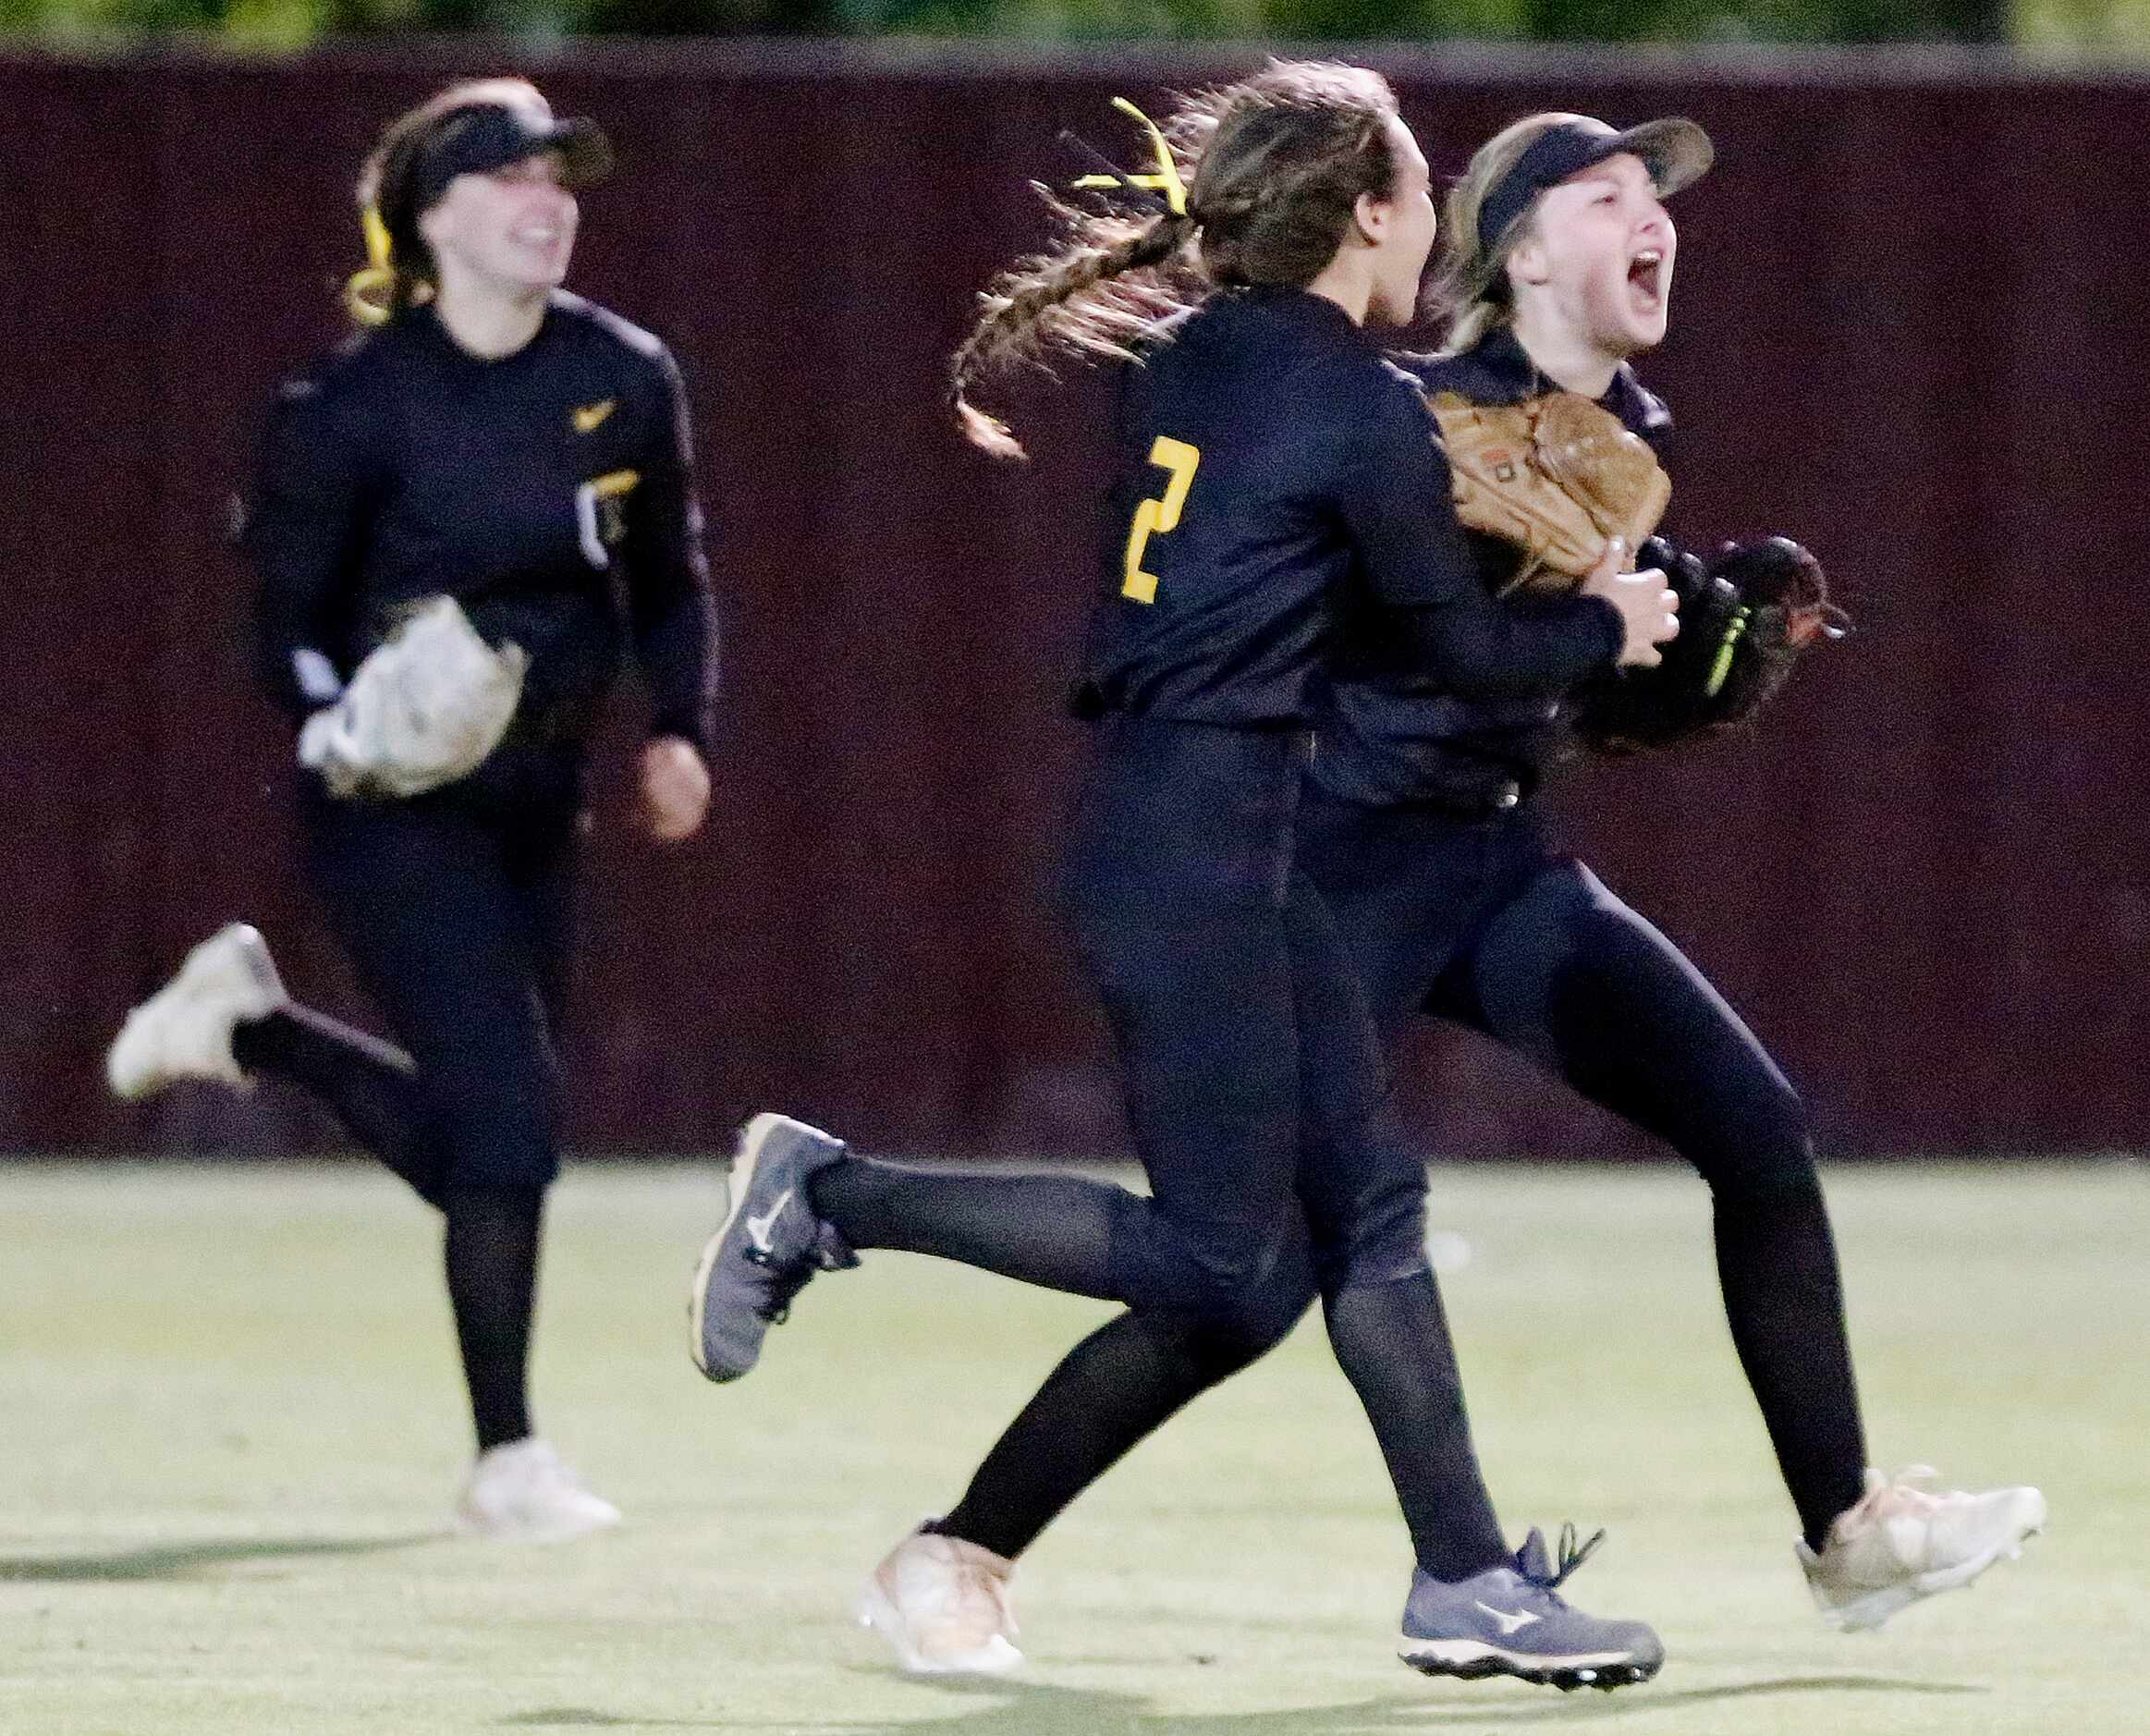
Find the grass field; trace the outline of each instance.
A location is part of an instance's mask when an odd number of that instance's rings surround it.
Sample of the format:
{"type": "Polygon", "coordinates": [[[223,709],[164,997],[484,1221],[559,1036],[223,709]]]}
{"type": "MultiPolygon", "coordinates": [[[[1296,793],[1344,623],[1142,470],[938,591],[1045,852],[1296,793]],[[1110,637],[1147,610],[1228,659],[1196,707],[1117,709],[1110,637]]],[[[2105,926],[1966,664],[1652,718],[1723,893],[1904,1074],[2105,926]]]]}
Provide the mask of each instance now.
{"type": "Polygon", "coordinates": [[[542,1426],[629,1515],[620,1533],[546,1551],[458,1543],[443,1522],[467,1449],[432,1218],[382,1175],[360,1165],[333,1168],[0,1168],[6,1286],[0,1305],[0,1731],[239,1736],[321,1731],[721,1730],[928,1736],[1324,1736],[1613,1724],[1634,1736],[2037,1732],[2108,1736],[2150,1730],[2142,1667],[2150,1641],[2150,1177],[2140,1166],[1840,1172],[1832,1178],[1875,1456],[1939,1462],[1952,1482],[2041,1481],[2054,1529],[1970,1592],[1919,1606],[1877,1636],[1835,1636],[1817,1624],[1790,1560],[1789,1512],[1716,1310],[1703,1192],[1680,1170],[1435,1172],[1435,1221],[1468,1242],[1470,1260],[1445,1278],[1492,1483],[1511,1528],[1570,1516],[1613,1534],[1570,1588],[1585,1608],[1653,1619],[1670,1652],[1657,1683],[1609,1696],[1419,1680],[1387,1650],[1409,1568],[1402,1534],[1362,1417],[1313,1328],[1137,1452],[1031,1554],[1019,1583],[1029,1668],[1009,1681],[948,1686],[903,1680],[845,1616],[854,1579],[918,1515],[951,1499],[970,1465],[1064,1347],[1106,1311],[902,1255],[813,1286],[751,1381],[708,1388],[684,1357],[682,1283],[719,1190],[706,1168],[583,1169],[556,1202],[535,1375],[542,1426]]]}

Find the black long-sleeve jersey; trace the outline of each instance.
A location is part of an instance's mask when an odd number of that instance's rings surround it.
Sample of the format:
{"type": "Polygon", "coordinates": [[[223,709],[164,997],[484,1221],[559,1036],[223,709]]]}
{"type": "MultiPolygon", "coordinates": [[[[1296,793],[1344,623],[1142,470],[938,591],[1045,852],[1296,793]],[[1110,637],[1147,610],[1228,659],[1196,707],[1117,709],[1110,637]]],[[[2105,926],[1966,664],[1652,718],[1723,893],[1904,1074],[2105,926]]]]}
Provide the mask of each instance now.
{"type": "Polygon", "coordinates": [[[1339,306],[1301,289],[1222,291],[1175,323],[1141,363],[1124,369],[1118,424],[1118,460],[1107,507],[1106,593],[1093,617],[1078,712],[1125,710],[1180,721],[1256,727],[1306,723],[1335,608],[1347,593],[1381,606],[1399,637],[1450,690],[1489,696],[1559,690],[1613,660],[1621,638],[1617,612],[1598,599],[1570,599],[1525,610],[1502,605],[1486,590],[1454,518],[1426,510],[1428,498],[1448,498],[1450,477],[1415,381],[1387,361],[1339,306]]]}
{"type": "MultiPolygon", "coordinates": [[[[1471,811],[1509,806],[1534,791],[1548,763],[1568,745],[1567,710],[1582,673],[1500,696],[1472,691],[1412,653],[1393,610],[1374,602],[1341,623],[1326,715],[1319,721],[1313,775],[1325,787],[1349,799],[1376,805],[1426,803],[1471,811]]],[[[1498,405],[1526,401],[1558,388],[1539,373],[1510,332],[1504,327],[1460,357],[1412,359],[1408,365],[1424,394],[1453,390],[1475,404],[1498,405]]],[[[1513,580],[1521,566],[1522,551],[1500,539],[1459,528],[1449,480],[1444,472],[1436,491],[1416,497],[1411,509],[1432,518],[1464,544],[1474,586],[1484,595],[1496,594],[1513,580]]],[[[1638,435],[1658,447],[1671,433],[1671,419],[1663,402],[1643,388],[1624,364],[1599,403],[1638,435]]]]}
{"type": "Polygon", "coordinates": [[[652,335],[579,298],[556,291],[531,342],[507,357],[486,361],[461,349],[425,306],[354,338],[283,387],[269,421],[239,539],[260,574],[256,620],[259,675],[272,697],[295,716],[323,703],[391,629],[399,606],[425,595],[453,594],[488,640],[519,642],[531,655],[519,718],[554,740],[576,740],[588,727],[630,635],[654,695],[654,730],[708,745],[715,674],[716,637],[682,382],[668,350],[652,335]]]}

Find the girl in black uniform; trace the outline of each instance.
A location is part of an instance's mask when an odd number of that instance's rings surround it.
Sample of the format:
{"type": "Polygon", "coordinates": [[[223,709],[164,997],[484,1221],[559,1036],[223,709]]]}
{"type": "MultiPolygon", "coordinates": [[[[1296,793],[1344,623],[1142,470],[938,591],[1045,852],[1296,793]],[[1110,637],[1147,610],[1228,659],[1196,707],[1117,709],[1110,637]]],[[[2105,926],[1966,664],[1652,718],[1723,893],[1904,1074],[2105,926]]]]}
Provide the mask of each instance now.
{"type": "MultiPolygon", "coordinates": [[[[1457,1021],[1529,1056],[1581,1093],[1664,1140],[1697,1168],[1712,1191],[1718,1272],[1731,1332],[1802,1525],[1798,1554],[1818,1605],[1839,1626],[1874,1626],[1917,1596],[1966,1583],[2043,1522],[2044,1502],[2034,1489],[1938,1497],[1867,1468],[1833,1242],[1807,1113],[1777,1065],[1692,965],[1573,858],[1551,848],[1528,798],[1594,706],[1631,708],[1643,696],[1602,679],[1518,703],[1460,694],[1440,671],[1399,654],[1377,607],[1347,638],[1301,817],[1301,863],[1326,898],[1386,1037],[1420,1014],[1457,1021]]],[[[1712,148],[1692,122],[1659,121],[1622,132],[1590,117],[1549,113],[1517,123],[1484,145],[1450,198],[1442,288],[1454,323],[1444,352],[1415,369],[1427,390],[1485,405],[1513,405],[1562,390],[1594,399],[1653,446],[1670,433],[1666,407],[1636,382],[1626,360],[1663,340],[1678,238],[1662,200],[1705,172],[1712,148]]],[[[1521,550],[1472,532],[1470,551],[1485,587],[1503,591],[1522,568],[1521,550]]],[[[1423,1194],[1423,1172],[1399,1168],[1389,1182],[1397,1196],[1423,1194]]]]}
{"type": "MultiPolygon", "coordinates": [[[[959,1509],[903,1542],[869,1581],[862,1611],[916,1669],[993,1669],[1016,1662],[1006,1596],[1012,1556],[1052,1515],[1037,1494],[1101,1472],[1100,1446],[1162,1420],[1151,1399],[1221,1378],[1277,1340],[1313,1285],[1325,1296],[1332,1343],[1383,1444],[1419,1557],[1405,1650],[1426,1669],[1612,1684],[1654,1671],[1660,1652],[1643,1624],[1597,1621],[1559,1603],[1543,1550],[1511,1559],[1479,1481],[1424,1249],[1355,1211],[1365,1171],[1387,1172],[1373,1035],[1321,903],[1292,860],[1312,684],[1339,596],[1380,598],[1419,655],[1460,691],[1490,699],[1558,691],[1619,660],[1648,663],[1673,629],[1662,583],[1594,574],[1584,595],[1512,610],[1490,598],[1423,499],[1448,487],[1423,405],[1361,329],[1408,320],[1435,227],[1424,162],[1380,79],[1349,67],[1282,66],[1196,103],[1175,123],[1195,168],[1188,187],[1159,141],[1163,214],[1139,224],[1071,213],[1069,246],[1003,281],[955,369],[959,394],[982,366],[1033,350],[1046,338],[1125,358],[1107,575],[1078,703],[1097,734],[1068,862],[1067,897],[1082,958],[1106,1002],[1150,1198],[1080,1180],[926,1175],[853,1158],[829,1136],[774,1115],[750,1124],[734,1168],[731,1215],[708,1245],[695,1288],[695,1357],[712,1378],[737,1378],[757,1360],[763,1329],[813,1271],[868,1246],[933,1253],[1130,1308],[1072,1353],[989,1460],[959,1509]],[[1498,1659],[1487,1635],[1526,1631],[1498,1659]]],[[[1009,450],[1008,431],[962,404],[979,443],[1009,450]]]]}
{"type": "Polygon", "coordinates": [[[484,1536],[553,1540],[617,1522],[531,1429],[525,1381],[544,1196],[557,1173],[561,1089],[556,1045],[568,984],[585,743],[629,636],[655,696],[655,723],[639,766],[644,823],[662,840],[690,836],[703,816],[715,640],[679,374],[666,348],[647,333],[559,289],[576,238],[577,189],[610,166],[604,137],[589,120],[557,120],[529,83],[500,79],[453,87],[389,125],[367,163],[359,192],[374,263],[352,284],[362,332],[283,389],[268,427],[241,541],[259,571],[258,665],[266,690],[296,725],[328,703],[418,599],[450,595],[488,642],[519,644],[529,657],[519,703],[504,740],[468,776],[408,799],[337,798],[311,772],[300,775],[299,814],[307,874],[398,1048],[289,1001],[258,934],[236,924],[196,947],[175,981],[133,1013],[108,1057],[114,1089],[134,1098],[181,1077],[280,1076],[317,1092],[355,1135],[445,1216],[446,1271],[480,1451],[458,1507],[460,1526],[484,1536]]]}
{"type": "MultiPolygon", "coordinates": [[[[1818,1605],[1838,1626],[1873,1627],[1915,1598],[1967,1583],[2043,1522],[2044,1501],[2034,1488],[1937,1496],[1866,1468],[1834,1252],[1806,1115],[1784,1077],[1729,1008],[1667,941],[1571,858],[1550,848],[1528,797],[1595,705],[1632,717],[1647,673],[1504,697],[1464,693],[1406,643],[1391,613],[1378,605],[1356,613],[1342,632],[1299,820],[1298,866],[1321,891],[1386,1039],[1423,1014],[1455,1020],[1529,1055],[1585,1095],[1666,1139],[1712,1187],[1721,1286],[1736,1347],[1763,1412],[1803,1531],[1797,1551],[1818,1605]]],[[[1520,403],[1560,388],[1592,397],[1653,446],[1670,433],[1666,407],[1638,384],[1624,359],[1661,340],[1678,240],[1661,200],[1707,168],[1709,142],[1690,122],[1659,122],[1622,133],[1587,117],[1550,114],[1519,123],[1483,147],[1449,203],[1444,287],[1456,318],[1448,349],[1416,367],[1424,387],[1485,405],[1520,403]]],[[[1388,1228],[1395,1257],[1423,1241],[1424,1168],[1390,1143],[1353,1170],[1352,1217],[1388,1228]]],[[[1127,1427],[1090,1446],[1098,1469],[1135,1444],[1144,1412],[1158,1421],[1198,1394],[1217,1370],[1159,1364],[1095,1424],[1127,1427]]],[[[1473,532],[1450,546],[1488,594],[1506,589],[1523,563],[1518,548],[1473,532]]],[[[1069,1456],[1040,1452],[1032,1510],[1048,1515],[1087,1484],[1069,1456]]],[[[1453,531],[1455,509],[1445,482],[1419,504],[1453,531]]],[[[1460,1411],[1433,1425],[1461,1433],[1460,1411]]]]}

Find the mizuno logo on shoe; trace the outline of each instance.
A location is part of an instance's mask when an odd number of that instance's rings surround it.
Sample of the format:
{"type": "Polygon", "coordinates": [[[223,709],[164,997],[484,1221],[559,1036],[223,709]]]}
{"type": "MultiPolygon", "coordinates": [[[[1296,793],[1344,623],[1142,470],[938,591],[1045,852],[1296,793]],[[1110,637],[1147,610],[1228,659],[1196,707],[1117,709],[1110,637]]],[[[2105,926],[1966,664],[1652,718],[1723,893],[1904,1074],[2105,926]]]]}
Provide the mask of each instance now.
{"type": "Polygon", "coordinates": [[[1479,1600],[1474,1600],[1474,1607],[1494,1620],[1504,1636],[1511,1636],[1521,1628],[1544,1619],[1539,1613],[1527,1610],[1513,1612],[1507,1612],[1493,1608],[1479,1600]]]}
{"type": "Polygon", "coordinates": [[[765,1215],[758,1217],[751,1215],[744,1218],[744,1225],[751,1241],[758,1252],[765,1255],[773,1253],[772,1230],[776,1220],[794,1197],[795,1188],[787,1188],[765,1215]]]}

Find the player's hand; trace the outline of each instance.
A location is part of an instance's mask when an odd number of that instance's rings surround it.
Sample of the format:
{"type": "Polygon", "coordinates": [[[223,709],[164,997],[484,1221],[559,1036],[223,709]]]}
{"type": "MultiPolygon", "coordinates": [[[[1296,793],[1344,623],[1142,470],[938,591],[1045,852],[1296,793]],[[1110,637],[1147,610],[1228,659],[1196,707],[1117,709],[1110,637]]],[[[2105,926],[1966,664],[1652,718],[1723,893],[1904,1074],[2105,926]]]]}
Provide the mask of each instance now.
{"type": "Polygon", "coordinates": [[[695,744],[675,735],[652,739],[643,749],[640,765],[640,787],[643,825],[659,842],[678,842],[692,836],[702,824],[711,794],[711,776],[695,744]]]}
{"type": "Polygon", "coordinates": [[[1628,555],[1624,544],[1616,539],[1595,568],[1586,577],[1581,588],[1582,594],[1601,597],[1612,604],[1620,616],[1623,638],[1618,662],[1623,666],[1653,667],[1662,661],[1659,648],[1678,635],[1679,596],[1667,585],[1665,571],[1655,568],[1631,573],[1622,570],[1628,555]]]}

